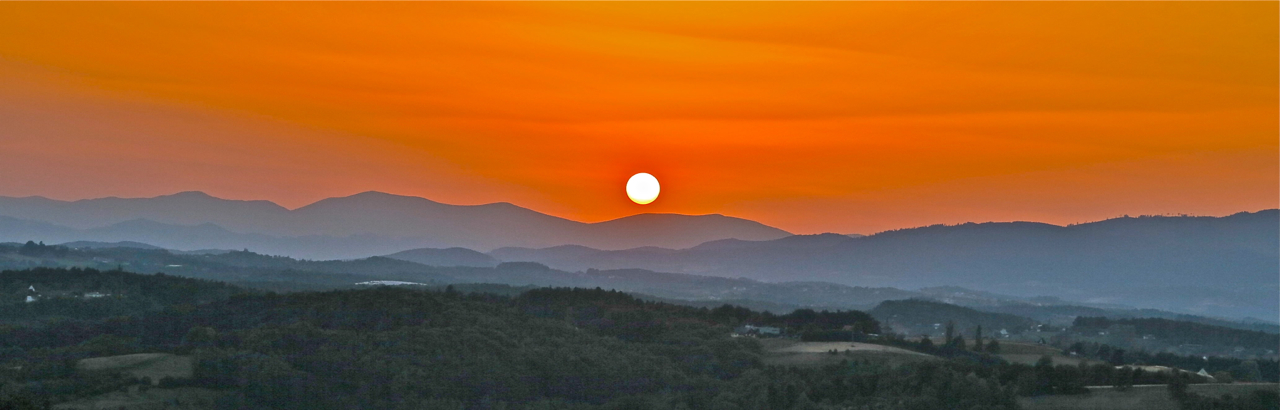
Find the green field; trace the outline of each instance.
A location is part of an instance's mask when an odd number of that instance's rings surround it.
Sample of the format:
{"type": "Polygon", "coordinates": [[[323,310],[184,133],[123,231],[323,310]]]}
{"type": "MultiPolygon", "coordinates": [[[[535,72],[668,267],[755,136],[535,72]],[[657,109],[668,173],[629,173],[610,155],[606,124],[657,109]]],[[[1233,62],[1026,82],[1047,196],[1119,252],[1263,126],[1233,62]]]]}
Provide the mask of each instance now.
{"type": "Polygon", "coordinates": [[[865,361],[892,366],[905,363],[934,360],[939,360],[934,356],[889,346],[864,343],[838,342],[802,342],[786,339],[761,339],[765,349],[764,363],[768,365],[814,367],[839,363],[844,360],[853,361],[865,361]],[[831,354],[830,350],[835,350],[837,354],[831,354]]]}
{"type": "Polygon", "coordinates": [[[55,405],[51,408],[58,410],[115,410],[119,409],[134,410],[154,410],[166,409],[170,410],[203,409],[213,408],[216,400],[223,394],[209,389],[188,387],[169,389],[152,388],[148,389],[140,389],[135,386],[126,391],[120,391],[55,405]]]}
{"type": "Polygon", "coordinates": [[[77,369],[83,371],[118,371],[139,378],[147,377],[155,384],[165,377],[171,377],[176,379],[191,378],[193,370],[193,365],[190,357],[161,353],[144,353],[136,354],[85,359],[77,363],[77,369]]]}
{"type": "MultiPolygon", "coordinates": [[[[1019,399],[1019,404],[1026,410],[1171,410],[1179,408],[1177,404],[1171,397],[1165,385],[1149,385],[1147,386],[1136,386],[1128,391],[1120,391],[1110,388],[1090,388],[1091,393],[1086,395],[1068,395],[1027,397],[1019,399]]],[[[1216,397],[1225,394],[1239,396],[1260,389],[1278,389],[1277,384],[1265,383],[1240,384],[1205,384],[1188,386],[1190,392],[1216,397]]]]}
{"type": "Polygon", "coordinates": [[[1011,363],[1034,365],[1042,356],[1049,355],[1055,365],[1069,365],[1073,366],[1077,365],[1082,361],[1088,361],[1078,358],[1064,355],[1061,350],[1050,346],[1032,343],[1008,342],[1001,342],[1001,353],[997,355],[1001,358],[1011,363]]]}
{"type": "Polygon", "coordinates": [[[1000,354],[1028,355],[1062,355],[1061,350],[1051,346],[1035,343],[1015,342],[1000,340],[1000,354]]]}

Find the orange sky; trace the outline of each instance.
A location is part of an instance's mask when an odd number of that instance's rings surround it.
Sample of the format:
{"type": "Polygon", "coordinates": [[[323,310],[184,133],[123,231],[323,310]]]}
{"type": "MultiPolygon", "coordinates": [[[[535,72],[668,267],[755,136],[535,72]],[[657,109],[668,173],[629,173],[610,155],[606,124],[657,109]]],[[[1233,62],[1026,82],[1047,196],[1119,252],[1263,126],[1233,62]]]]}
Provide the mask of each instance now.
{"type": "Polygon", "coordinates": [[[0,195],[73,199],[106,196],[150,196],[197,189],[225,198],[269,199],[293,208],[321,198],[376,190],[466,204],[504,201],[577,220],[596,221],[642,212],[718,213],[749,218],[798,233],[863,232],[937,223],[1020,220],[1072,223],[1129,214],[1186,213],[1215,215],[1277,207],[1280,200],[1280,2],[869,3],[0,3],[0,195]],[[663,184],[662,196],[650,206],[630,204],[621,188],[633,172],[652,172],[663,184]]]}

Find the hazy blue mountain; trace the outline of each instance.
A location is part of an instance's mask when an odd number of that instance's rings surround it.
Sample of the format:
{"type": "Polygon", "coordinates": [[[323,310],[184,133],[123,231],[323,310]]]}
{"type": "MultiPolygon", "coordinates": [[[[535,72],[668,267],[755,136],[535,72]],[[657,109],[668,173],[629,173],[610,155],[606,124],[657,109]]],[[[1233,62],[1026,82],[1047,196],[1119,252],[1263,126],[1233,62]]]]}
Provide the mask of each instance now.
{"type": "Polygon", "coordinates": [[[1113,304],[1086,303],[1069,301],[1056,297],[1045,296],[1031,297],[1018,297],[951,286],[921,288],[918,292],[928,299],[968,307],[982,311],[1012,314],[1059,326],[1070,326],[1078,316],[1121,318],[1159,318],[1193,322],[1238,329],[1280,333],[1280,324],[1254,319],[1248,317],[1231,319],[1204,317],[1155,309],[1142,309],[1113,304]]]}
{"type": "Polygon", "coordinates": [[[38,197],[14,198],[0,197],[0,228],[0,240],[24,241],[57,238],[57,242],[85,240],[144,242],[171,249],[246,248],[301,257],[331,259],[385,254],[407,249],[462,247],[487,251],[504,246],[546,247],[567,244],[579,244],[602,249],[622,249],[649,246],[685,248],[709,241],[728,238],[759,240],[783,238],[790,233],[749,220],[716,215],[641,214],[597,223],[584,223],[548,215],[506,203],[475,205],[449,205],[422,198],[369,192],[343,197],[325,199],[292,211],[267,201],[241,201],[220,199],[196,191],[176,194],[151,198],[106,198],[75,201],[61,201],[38,197]]]}
{"type": "Polygon", "coordinates": [[[57,243],[89,239],[77,237],[80,231],[74,229],[45,222],[33,221],[4,216],[0,216],[0,241],[8,242],[23,243],[30,240],[41,241],[52,243],[57,243]]]}
{"type": "Polygon", "coordinates": [[[268,254],[285,255],[309,259],[344,259],[361,257],[414,247],[417,243],[411,239],[366,235],[357,235],[342,237],[316,235],[295,237],[278,237],[260,234],[249,234],[232,232],[210,223],[190,226],[168,224],[147,220],[132,220],[101,227],[81,230],[41,222],[24,220],[0,216],[0,242],[14,242],[21,243],[31,240],[50,244],[88,242],[110,243],[119,242],[135,242],[172,250],[176,252],[185,251],[200,253],[219,253],[221,249],[255,249],[268,254]]]}
{"type": "Polygon", "coordinates": [[[497,259],[505,261],[535,261],[544,263],[560,265],[561,264],[548,261],[570,261],[598,254],[601,250],[579,245],[563,245],[539,249],[516,247],[506,247],[493,250],[489,254],[497,259]]]}
{"type": "MultiPolygon", "coordinates": [[[[913,291],[884,287],[860,287],[821,282],[791,282],[771,283],[745,279],[658,272],[639,269],[596,270],[569,272],[530,262],[507,262],[495,267],[431,266],[411,261],[380,257],[347,260],[309,261],[245,251],[222,251],[197,254],[136,247],[88,247],[34,246],[0,243],[0,270],[42,266],[114,269],[118,267],[141,273],[164,272],[168,274],[232,282],[252,287],[280,291],[340,289],[354,287],[359,282],[382,280],[405,281],[442,286],[449,284],[501,284],[511,286],[566,286],[613,289],[647,295],[652,298],[700,306],[715,307],[726,303],[785,313],[799,308],[868,310],[886,300],[927,299],[987,312],[1010,314],[1067,327],[1079,316],[1122,318],[1165,318],[1242,329],[1280,333],[1277,325],[1224,320],[1149,309],[1123,309],[1075,306],[1059,299],[1042,297],[1024,298],[953,287],[932,288],[913,291]]],[[[474,251],[437,249],[435,254],[484,255],[474,251]]]]}
{"type": "Polygon", "coordinates": [[[444,249],[427,248],[408,250],[388,255],[384,257],[408,261],[430,266],[494,267],[501,263],[496,259],[484,253],[468,249],[455,247],[444,249]]]}
{"type": "Polygon", "coordinates": [[[35,221],[40,221],[77,229],[98,228],[132,220],[143,219],[173,225],[195,225],[210,223],[238,232],[257,232],[279,234],[286,234],[289,210],[268,201],[246,201],[215,198],[204,193],[191,191],[149,198],[120,198],[114,197],[68,201],[55,200],[41,197],[0,197],[0,215],[35,221]]]}
{"type": "Polygon", "coordinates": [[[109,242],[87,241],[75,241],[59,244],[59,245],[71,248],[84,249],[115,248],[155,249],[163,249],[163,248],[145,243],[130,241],[109,242]]]}
{"type": "Polygon", "coordinates": [[[532,260],[565,270],[639,268],[660,271],[747,278],[769,281],[819,280],[850,285],[913,288],[937,286],[960,286],[1018,296],[1051,296],[1093,304],[1134,306],[1230,317],[1280,317],[1280,211],[1268,210],[1221,217],[1127,217],[1069,226],[1024,222],[968,224],[895,230],[858,238],[834,234],[800,235],[768,241],[717,240],[686,249],[657,253],[650,249],[620,250],[500,249],[491,253],[500,260],[532,260]]]}

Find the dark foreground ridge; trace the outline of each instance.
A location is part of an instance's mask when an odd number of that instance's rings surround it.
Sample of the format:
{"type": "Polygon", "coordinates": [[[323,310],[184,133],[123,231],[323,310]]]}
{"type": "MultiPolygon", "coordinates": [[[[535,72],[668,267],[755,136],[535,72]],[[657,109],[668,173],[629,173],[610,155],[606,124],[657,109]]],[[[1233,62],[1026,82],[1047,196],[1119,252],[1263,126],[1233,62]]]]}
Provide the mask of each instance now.
{"type": "MultiPolygon", "coordinates": [[[[202,408],[345,409],[357,408],[724,409],[1017,409],[1020,396],[1090,394],[1084,386],[1098,384],[1202,383],[1209,379],[1197,376],[1115,369],[1112,364],[1054,365],[1048,355],[1035,365],[1007,363],[979,334],[968,344],[957,334],[935,343],[886,333],[880,322],[865,313],[800,310],[782,316],[733,306],[702,308],[646,301],[621,292],[578,288],[540,288],[503,294],[463,292],[452,286],[416,289],[400,287],[281,294],[235,288],[220,283],[166,276],[70,269],[0,271],[0,285],[11,295],[36,289],[38,301],[6,299],[0,320],[0,362],[5,372],[2,404],[8,408],[42,408],[45,403],[74,405],[127,390],[134,396],[168,394],[202,408]],[[765,365],[771,344],[835,338],[925,353],[925,360],[894,364],[832,350],[830,364],[806,367],[765,365]],[[185,373],[179,368],[111,366],[140,356],[191,365],[185,373]],[[91,314],[106,307],[113,313],[108,317],[91,314]],[[182,293],[197,295],[183,300],[170,296],[182,293]]],[[[1265,392],[1233,400],[1274,409],[1275,392],[1265,392]]],[[[1275,361],[1255,362],[1267,378],[1275,379],[1275,361]]],[[[1184,401],[1217,400],[1180,393],[1184,401]]]]}

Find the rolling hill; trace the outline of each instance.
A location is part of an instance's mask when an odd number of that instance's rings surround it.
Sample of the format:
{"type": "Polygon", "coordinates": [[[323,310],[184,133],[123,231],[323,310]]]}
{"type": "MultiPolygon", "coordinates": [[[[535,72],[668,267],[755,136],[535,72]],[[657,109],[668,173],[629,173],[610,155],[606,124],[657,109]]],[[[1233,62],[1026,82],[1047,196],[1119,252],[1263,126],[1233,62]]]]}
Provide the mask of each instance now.
{"type": "Polygon", "coordinates": [[[468,249],[455,247],[446,249],[424,248],[403,251],[384,256],[388,258],[413,262],[430,266],[451,267],[455,266],[468,267],[496,267],[500,262],[496,259],[483,253],[468,249]]]}

